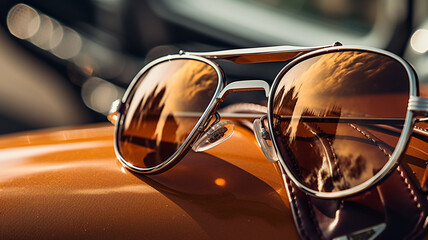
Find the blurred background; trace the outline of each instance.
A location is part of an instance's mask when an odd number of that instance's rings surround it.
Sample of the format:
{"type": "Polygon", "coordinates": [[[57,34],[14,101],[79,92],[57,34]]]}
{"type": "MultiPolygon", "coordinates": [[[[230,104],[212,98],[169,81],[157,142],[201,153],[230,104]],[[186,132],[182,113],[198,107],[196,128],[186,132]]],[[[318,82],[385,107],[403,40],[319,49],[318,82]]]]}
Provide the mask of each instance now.
{"type": "MultiPolygon", "coordinates": [[[[203,0],[24,0],[0,0],[0,134],[43,128],[83,124],[106,121],[105,116],[113,100],[120,98],[132,78],[146,62],[164,54],[175,53],[180,49],[192,51],[201,51],[260,46],[283,45],[311,46],[332,44],[337,41],[347,44],[367,45],[389,50],[403,57],[414,66],[419,75],[421,83],[428,83],[428,1],[423,0],[203,0]]],[[[248,68],[229,68],[232,77],[237,79],[246,75],[263,78],[275,76],[266,68],[260,66],[248,68]]]]}

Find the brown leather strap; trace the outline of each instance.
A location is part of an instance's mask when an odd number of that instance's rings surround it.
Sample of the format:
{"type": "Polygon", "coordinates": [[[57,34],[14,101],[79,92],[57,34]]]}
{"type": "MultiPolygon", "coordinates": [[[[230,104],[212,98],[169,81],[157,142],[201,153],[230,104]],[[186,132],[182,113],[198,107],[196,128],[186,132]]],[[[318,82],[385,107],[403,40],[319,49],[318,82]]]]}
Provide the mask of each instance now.
{"type": "Polygon", "coordinates": [[[414,239],[422,236],[425,232],[427,223],[428,209],[427,196],[421,189],[418,183],[410,179],[409,174],[410,168],[400,165],[387,179],[377,186],[361,194],[346,199],[336,200],[317,199],[309,196],[300,190],[284,175],[285,180],[289,197],[290,204],[298,231],[302,239],[370,239],[377,234],[380,234],[374,239],[414,239]]]}

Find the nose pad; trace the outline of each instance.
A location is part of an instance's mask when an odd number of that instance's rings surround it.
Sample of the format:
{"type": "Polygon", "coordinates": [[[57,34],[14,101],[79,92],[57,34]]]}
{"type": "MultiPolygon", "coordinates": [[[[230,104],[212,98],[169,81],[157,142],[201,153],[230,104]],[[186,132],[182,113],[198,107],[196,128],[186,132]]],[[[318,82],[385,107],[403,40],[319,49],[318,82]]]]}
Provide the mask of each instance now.
{"type": "Polygon", "coordinates": [[[264,154],[268,160],[274,163],[274,162],[278,161],[278,157],[276,152],[270,140],[270,135],[268,131],[265,128],[263,124],[261,119],[255,119],[253,123],[255,136],[258,143],[264,154]]]}
{"type": "Polygon", "coordinates": [[[192,149],[196,152],[201,152],[209,149],[221,143],[227,139],[233,134],[235,126],[234,125],[232,121],[222,121],[217,123],[212,126],[204,133],[202,137],[201,137],[193,144],[192,149]]]}

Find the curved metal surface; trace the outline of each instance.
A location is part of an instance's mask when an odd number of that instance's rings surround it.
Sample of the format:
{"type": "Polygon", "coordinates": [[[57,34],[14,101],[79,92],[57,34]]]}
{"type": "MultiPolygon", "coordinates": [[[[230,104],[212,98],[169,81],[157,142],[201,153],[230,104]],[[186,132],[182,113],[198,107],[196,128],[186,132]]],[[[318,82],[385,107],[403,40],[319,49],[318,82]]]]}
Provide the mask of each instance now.
{"type": "Polygon", "coordinates": [[[275,239],[281,238],[298,239],[289,207],[285,190],[279,173],[271,163],[267,161],[259,149],[251,131],[238,127],[234,135],[228,140],[228,144],[222,144],[204,153],[190,153],[173,168],[162,174],[145,176],[132,173],[122,167],[116,158],[113,147],[113,127],[105,125],[96,125],[83,128],[47,130],[0,137],[0,239],[136,239],[258,239],[262,238],[275,239]],[[238,147],[246,151],[236,151],[238,147]]]}

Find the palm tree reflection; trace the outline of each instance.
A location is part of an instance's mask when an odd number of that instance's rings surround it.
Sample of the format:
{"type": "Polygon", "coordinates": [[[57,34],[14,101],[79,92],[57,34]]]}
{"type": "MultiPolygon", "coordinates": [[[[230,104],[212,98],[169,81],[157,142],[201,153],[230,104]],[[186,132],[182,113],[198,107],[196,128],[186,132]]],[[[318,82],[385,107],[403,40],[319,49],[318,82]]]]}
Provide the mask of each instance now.
{"type": "Polygon", "coordinates": [[[127,161],[138,167],[153,167],[163,162],[173,155],[185,140],[210,102],[218,85],[217,72],[210,66],[197,60],[175,60],[162,63],[151,69],[142,76],[130,102],[122,133],[120,150],[127,161]]]}

